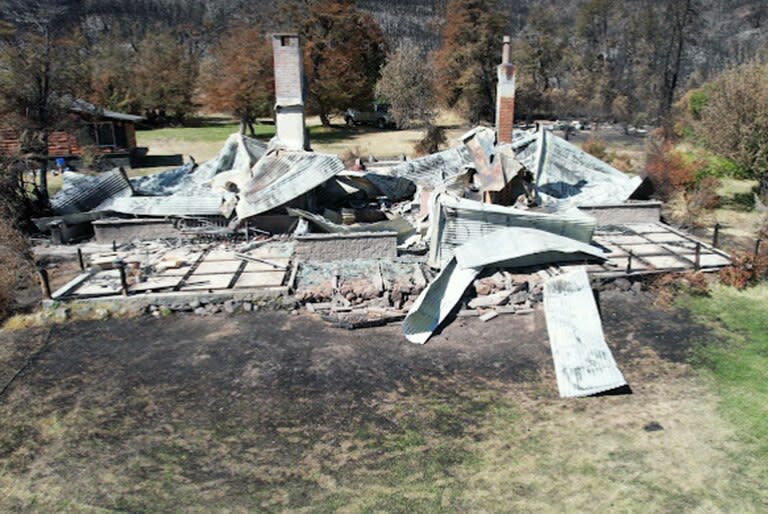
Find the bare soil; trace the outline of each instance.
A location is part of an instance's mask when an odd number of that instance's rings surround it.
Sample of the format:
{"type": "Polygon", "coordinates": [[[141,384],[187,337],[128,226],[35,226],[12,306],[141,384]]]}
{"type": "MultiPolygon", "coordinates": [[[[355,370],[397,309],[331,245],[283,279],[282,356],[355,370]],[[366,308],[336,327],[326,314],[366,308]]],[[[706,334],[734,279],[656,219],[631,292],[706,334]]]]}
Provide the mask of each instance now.
{"type": "Polygon", "coordinates": [[[720,506],[736,489],[728,457],[732,444],[727,424],[719,418],[715,401],[685,363],[690,350],[711,336],[683,312],[654,308],[651,296],[605,292],[601,301],[607,338],[634,394],[564,401],[558,398],[543,315],[501,316],[485,324],[475,318],[459,318],[423,347],[407,344],[396,326],[350,331],[330,327],[310,315],[284,312],[77,322],[53,328],[0,333],[0,377],[7,388],[0,399],[0,509],[7,511],[97,511],[104,509],[133,512],[201,511],[409,512],[470,511],[626,509],[657,496],[658,511],[720,506]],[[662,430],[643,429],[655,422],[662,430]]]}

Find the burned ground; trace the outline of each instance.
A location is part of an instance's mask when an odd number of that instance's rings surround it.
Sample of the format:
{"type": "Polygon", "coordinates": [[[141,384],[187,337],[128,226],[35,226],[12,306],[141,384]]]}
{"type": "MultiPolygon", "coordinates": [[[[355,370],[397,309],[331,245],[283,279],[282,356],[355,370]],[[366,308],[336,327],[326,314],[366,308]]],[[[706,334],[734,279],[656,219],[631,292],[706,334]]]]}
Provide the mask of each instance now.
{"type": "MultiPolygon", "coordinates": [[[[51,329],[2,334],[3,379],[27,363],[20,354],[35,355],[0,398],[0,503],[4,510],[88,510],[101,508],[135,512],[185,510],[278,511],[439,511],[533,509],[545,502],[550,508],[589,505],[552,494],[552,482],[582,480],[587,489],[607,480],[627,481],[622,471],[658,474],[659,459],[679,460],[678,465],[721,466],[728,432],[717,419],[704,429],[681,415],[710,416],[717,414],[684,361],[691,348],[706,341],[707,331],[678,311],[653,309],[649,296],[606,291],[601,300],[607,339],[635,394],[570,401],[558,400],[543,314],[499,317],[485,324],[474,318],[460,318],[423,347],[405,343],[398,325],[354,331],[328,327],[310,315],[275,312],[203,317],[185,316],[71,323],[51,329]],[[547,445],[553,430],[588,436],[589,427],[603,433],[606,449],[588,449],[597,441],[582,440],[575,453],[558,464],[559,443],[547,445]],[[682,457],[662,444],[666,437],[674,448],[683,437],[696,458],[682,457]],[[652,438],[642,428],[656,422],[665,428],[652,438]]],[[[699,492],[697,479],[678,470],[663,473],[670,485],[646,485],[626,494],[631,501],[642,501],[658,493],[667,507],[718,505],[699,492]],[[688,489],[671,494],[684,474],[688,489]]],[[[728,480],[719,473],[701,478],[701,484],[728,480]]],[[[597,505],[623,504],[606,498],[597,505]]]]}

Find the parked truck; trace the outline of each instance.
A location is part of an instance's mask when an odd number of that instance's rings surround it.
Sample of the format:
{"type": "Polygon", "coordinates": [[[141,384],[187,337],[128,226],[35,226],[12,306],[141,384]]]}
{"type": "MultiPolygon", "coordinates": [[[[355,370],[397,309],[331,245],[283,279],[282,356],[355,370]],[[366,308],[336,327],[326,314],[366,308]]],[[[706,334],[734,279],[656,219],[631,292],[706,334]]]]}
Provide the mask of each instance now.
{"type": "Polygon", "coordinates": [[[349,109],[345,112],[344,117],[347,126],[353,126],[361,124],[374,125],[380,128],[393,127],[395,126],[394,120],[388,111],[389,107],[387,104],[379,103],[372,103],[369,109],[349,109]]]}

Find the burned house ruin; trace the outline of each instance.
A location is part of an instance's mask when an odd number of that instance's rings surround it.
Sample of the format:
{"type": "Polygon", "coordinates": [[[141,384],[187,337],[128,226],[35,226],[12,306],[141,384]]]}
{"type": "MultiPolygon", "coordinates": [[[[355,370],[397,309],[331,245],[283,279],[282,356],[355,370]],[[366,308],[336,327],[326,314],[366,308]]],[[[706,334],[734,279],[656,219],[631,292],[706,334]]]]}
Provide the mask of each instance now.
{"type": "Polygon", "coordinates": [[[626,385],[605,342],[592,289],[597,282],[675,271],[714,270],[729,264],[729,255],[661,222],[659,202],[648,200],[642,178],[629,176],[548,131],[514,129],[515,68],[509,58],[509,39],[505,37],[498,77],[496,128],[478,127],[464,134],[452,148],[414,160],[370,162],[367,171],[348,170],[337,156],[311,152],[305,122],[305,93],[299,36],[274,34],[276,137],[268,144],[236,134],[229,137],[218,156],[198,166],[191,165],[132,179],[119,169],[94,177],[67,172],[63,190],[52,199],[55,217],[37,220],[38,227],[63,243],[93,236],[95,240],[81,274],[50,296],[55,301],[135,301],[195,312],[204,302],[249,310],[262,298],[283,297],[341,326],[358,327],[401,320],[405,339],[422,345],[455,314],[477,316],[484,321],[507,315],[525,315],[543,303],[561,396],[582,396],[626,385]]]}

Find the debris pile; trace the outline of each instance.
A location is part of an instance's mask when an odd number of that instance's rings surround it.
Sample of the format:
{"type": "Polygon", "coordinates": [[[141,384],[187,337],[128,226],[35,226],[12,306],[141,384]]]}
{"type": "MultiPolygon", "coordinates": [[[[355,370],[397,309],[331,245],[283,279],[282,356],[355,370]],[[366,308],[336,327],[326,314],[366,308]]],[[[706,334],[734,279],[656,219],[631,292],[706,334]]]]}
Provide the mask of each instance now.
{"type": "MultiPolygon", "coordinates": [[[[201,314],[254,310],[266,293],[286,296],[287,305],[299,304],[340,327],[357,328],[401,320],[406,340],[423,345],[453,314],[489,321],[503,314],[527,315],[543,302],[562,396],[592,394],[625,385],[603,337],[589,276],[612,278],[673,270],[714,269],[729,264],[729,256],[659,222],[659,203],[647,201],[648,184],[618,170],[546,130],[512,130],[513,111],[500,112],[507,127],[470,129],[452,148],[414,160],[377,163],[368,170],[360,162],[349,171],[337,156],[312,153],[304,125],[299,38],[291,36],[275,48],[275,59],[286,58],[293,77],[277,77],[277,136],[268,144],[233,134],[213,160],[129,180],[121,169],[95,177],[66,173],[64,188],[52,201],[56,217],[37,220],[39,228],[79,237],[87,231],[69,228],[92,223],[124,244],[114,251],[94,256],[88,269],[52,297],[57,300],[146,295],[164,300],[148,307],[153,315],[162,315],[163,309],[192,311],[201,314]],[[134,243],[144,223],[147,233],[162,234],[166,242],[134,243]]],[[[502,107],[514,105],[514,68],[506,61],[500,68],[502,107]]]]}

